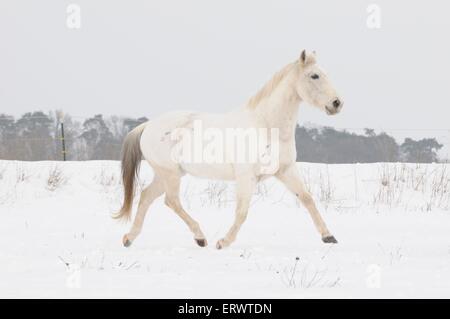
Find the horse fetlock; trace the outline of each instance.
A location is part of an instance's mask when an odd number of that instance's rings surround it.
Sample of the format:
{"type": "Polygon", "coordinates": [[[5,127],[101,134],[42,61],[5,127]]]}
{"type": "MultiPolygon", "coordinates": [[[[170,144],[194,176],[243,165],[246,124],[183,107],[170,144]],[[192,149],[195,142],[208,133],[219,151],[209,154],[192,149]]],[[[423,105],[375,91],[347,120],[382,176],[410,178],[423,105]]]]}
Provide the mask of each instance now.
{"type": "Polygon", "coordinates": [[[220,239],[216,244],[216,248],[220,250],[221,249],[228,247],[231,243],[232,242],[224,238],[222,239],[220,239]]]}
{"type": "Polygon", "coordinates": [[[196,222],[194,222],[190,224],[191,231],[193,232],[196,238],[203,238],[205,237],[201,229],[199,224],[196,222]]]}

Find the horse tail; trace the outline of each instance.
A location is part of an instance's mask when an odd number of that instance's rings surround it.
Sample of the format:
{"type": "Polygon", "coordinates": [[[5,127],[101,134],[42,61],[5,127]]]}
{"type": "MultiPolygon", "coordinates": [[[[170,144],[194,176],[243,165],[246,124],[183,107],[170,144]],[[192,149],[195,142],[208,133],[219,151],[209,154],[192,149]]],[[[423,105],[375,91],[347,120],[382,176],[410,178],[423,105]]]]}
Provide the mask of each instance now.
{"type": "Polygon", "coordinates": [[[130,219],[134,193],[135,189],[135,179],[137,179],[142,158],[142,154],[140,146],[140,139],[146,123],[143,123],[128,133],[124,140],[122,149],[121,168],[121,172],[124,189],[124,201],[121,209],[117,214],[113,215],[113,218],[118,219],[124,219],[128,220],[130,219]]]}

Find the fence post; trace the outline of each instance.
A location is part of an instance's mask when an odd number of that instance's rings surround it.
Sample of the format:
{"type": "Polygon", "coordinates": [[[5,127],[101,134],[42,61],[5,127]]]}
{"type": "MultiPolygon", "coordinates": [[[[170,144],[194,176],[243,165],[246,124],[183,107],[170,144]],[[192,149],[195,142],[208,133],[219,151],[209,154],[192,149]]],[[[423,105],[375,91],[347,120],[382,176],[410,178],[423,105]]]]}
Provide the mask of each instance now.
{"type": "Polygon", "coordinates": [[[61,127],[61,137],[62,149],[63,161],[66,161],[66,147],[65,143],[64,126],[64,116],[63,112],[58,112],[58,116],[61,127]]]}

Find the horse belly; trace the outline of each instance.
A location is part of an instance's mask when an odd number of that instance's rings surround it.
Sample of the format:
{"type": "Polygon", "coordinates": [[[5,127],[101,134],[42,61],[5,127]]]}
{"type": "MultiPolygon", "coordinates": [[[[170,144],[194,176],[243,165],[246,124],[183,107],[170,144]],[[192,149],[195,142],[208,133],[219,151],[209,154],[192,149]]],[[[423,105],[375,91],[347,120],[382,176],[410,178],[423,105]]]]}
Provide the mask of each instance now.
{"type": "Polygon", "coordinates": [[[198,177],[203,178],[213,179],[228,180],[235,180],[233,165],[226,163],[183,163],[179,165],[185,173],[198,177]]]}

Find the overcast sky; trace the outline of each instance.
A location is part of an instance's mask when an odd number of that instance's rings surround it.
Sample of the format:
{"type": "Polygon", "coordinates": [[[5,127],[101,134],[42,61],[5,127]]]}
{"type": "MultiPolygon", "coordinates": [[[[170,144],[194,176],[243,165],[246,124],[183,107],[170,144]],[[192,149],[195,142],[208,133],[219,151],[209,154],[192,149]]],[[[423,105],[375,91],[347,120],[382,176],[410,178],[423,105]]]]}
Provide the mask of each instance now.
{"type": "Polygon", "coordinates": [[[62,109],[76,116],[90,116],[97,113],[151,117],[169,110],[186,109],[219,112],[239,107],[265,83],[280,68],[297,58],[303,48],[317,51],[318,61],[328,73],[346,103],[341,115],[330,117],[306,105],[301,106],[299,121],[350,128],[369,127],[380,129],[417,129],[414,134],[449,136],[450,132],[427,132],[430,128],[450,129],[449,77],[450,67],[450,45],[448,40],[450,28],[450,5],[443,0],[399,1],[271,0],[222,1],[200,0],[166,0],[162,1],[134,0],[123,1],[101,0],[64,1],[60,0],[0,0],[0,112],[16,115],[29,111],[62,109]],[[81,6],[81,29],[68,29],[66,8],[72,2],[81,6]],[[369,29],[366,24],[367,6],[375,2],[381,9],[381,29],[369,29]]]}

